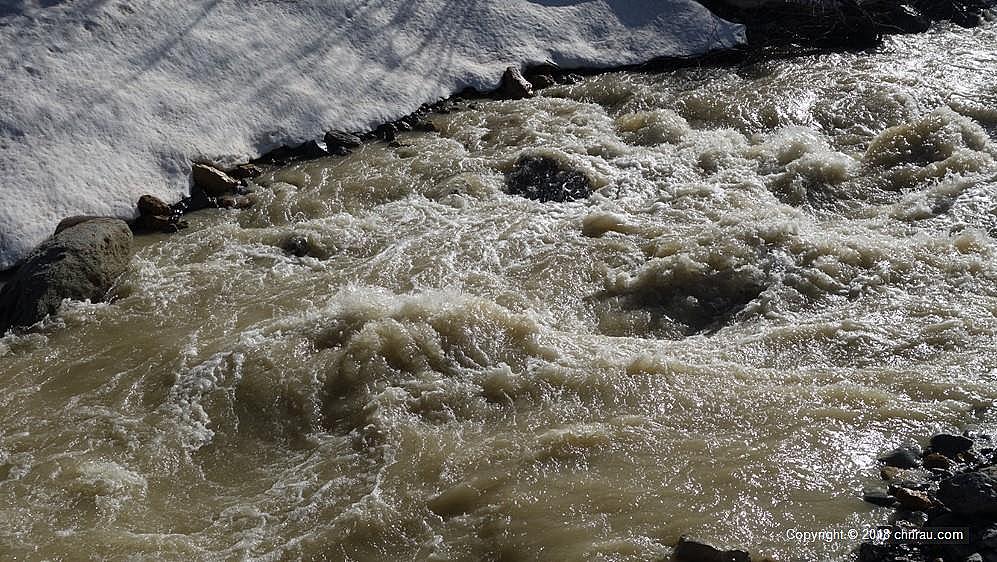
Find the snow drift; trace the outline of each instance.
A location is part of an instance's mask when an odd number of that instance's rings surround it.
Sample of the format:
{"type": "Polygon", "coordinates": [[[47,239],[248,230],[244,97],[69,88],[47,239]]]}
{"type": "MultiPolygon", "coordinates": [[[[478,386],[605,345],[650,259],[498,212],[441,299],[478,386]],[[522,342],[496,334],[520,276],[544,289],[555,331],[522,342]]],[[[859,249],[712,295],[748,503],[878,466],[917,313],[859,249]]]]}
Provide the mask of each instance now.
{"type": "Polygon", "coordinates": [[[129,0],[0,0],[0,241],[0,268],[7,268],[50,233],[61,218],[79,213],[131,217],[137,197],[147,192],[173,201],[186,193],[191,159],[231,162],[252,157],[281,144],[317,138],[329,127],[361,131],[408,114],[425,102],[434,101],[467,87],[493,89],[506,66],[550,61],[566,66],[607,67],[637,63],[661,56],[689,56],[743,42],[743,28],[717,18],[693,0],[168,0],[140,3],[129,0]]]}

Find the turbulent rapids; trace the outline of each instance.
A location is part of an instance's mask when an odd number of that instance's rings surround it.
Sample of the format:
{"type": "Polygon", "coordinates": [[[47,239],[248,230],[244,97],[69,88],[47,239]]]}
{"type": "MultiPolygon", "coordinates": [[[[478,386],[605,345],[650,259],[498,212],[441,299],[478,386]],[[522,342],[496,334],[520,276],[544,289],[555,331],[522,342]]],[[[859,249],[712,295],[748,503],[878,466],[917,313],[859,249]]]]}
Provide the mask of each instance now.
{"type": "Polygon", "coordinates": [[[993,425],[997,395],[997,208],[997,25],[968,30],[941,26],[923,35],[892,38],[876,50],[645,74],[615,72],[545,89],[533,100],[464,102],[429,118],[436,132],[402,132],[395,143],[370,143],[352,154],[292,165],[257,178],[253,209],[192,213],[189,229],[175,236],[145,236],[110,305],[70,302],[37,330],[0,338],[0,553],[4,559],[260,560],[661,560],[683,534],[781,560],[846,560],[859,541],[800,542],[798,533],[873,528],[886,513],[860,501],[863,486],[878,477],[877,454],[936,430],[993,425]],[[578,200],[540,202],[506,192],[523,156],[552,162],[595,191],[578,200]]]}

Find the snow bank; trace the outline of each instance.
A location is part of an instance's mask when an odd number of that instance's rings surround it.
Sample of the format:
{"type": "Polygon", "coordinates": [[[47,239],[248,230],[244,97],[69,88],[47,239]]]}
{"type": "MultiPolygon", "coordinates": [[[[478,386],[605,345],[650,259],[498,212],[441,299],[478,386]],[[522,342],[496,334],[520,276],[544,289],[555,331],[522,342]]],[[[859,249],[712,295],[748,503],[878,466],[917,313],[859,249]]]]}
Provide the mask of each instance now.
{"type": "Polygon", "coordinates": [[[421,105],[468,87],[493,89],[507,65],[552,61],[567,66],[603,67],[642,62],[658,56],[690,55],[743,42],[743,29],[715,17],[692,0],[167,0],[137,3],[132,0],[0,0],[0,213],[0,268],[8,267],[51,232],[59,219],[72,214],[105,214],[130,217],[139,194],[151,193],[173,201],[186,192],[191,159],[232,162],[254,156],[281,144],[317,138],[328,128],[363,130],[409,113],[421,105]]]}

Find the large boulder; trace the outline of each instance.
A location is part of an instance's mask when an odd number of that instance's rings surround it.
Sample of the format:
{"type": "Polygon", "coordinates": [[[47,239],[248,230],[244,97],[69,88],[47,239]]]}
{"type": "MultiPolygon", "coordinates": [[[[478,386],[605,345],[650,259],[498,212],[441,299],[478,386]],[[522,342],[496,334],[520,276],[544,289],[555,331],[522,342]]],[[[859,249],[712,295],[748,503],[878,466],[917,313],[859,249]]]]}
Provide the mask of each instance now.
{"type": "Polygon", "coordinates": [[[953,476],[941,482],[937,496],[938,500],[956,514],[964,516],[979,517],[984,516],[992,519],[997,517],[997,467],[989,467],[977,471],[964,473],[953,476]]]}
{"type": "Polygon", "coordinates": [[[0,291],[0,334],[14,327],[29,326],[56,312],[64,299],[103,301],[114,282],[127,268],[132,253],[132,232],[123,220],[108,218],[88,218],[87,220],[64,228],[46,240],[32,251],[0,291]]]}

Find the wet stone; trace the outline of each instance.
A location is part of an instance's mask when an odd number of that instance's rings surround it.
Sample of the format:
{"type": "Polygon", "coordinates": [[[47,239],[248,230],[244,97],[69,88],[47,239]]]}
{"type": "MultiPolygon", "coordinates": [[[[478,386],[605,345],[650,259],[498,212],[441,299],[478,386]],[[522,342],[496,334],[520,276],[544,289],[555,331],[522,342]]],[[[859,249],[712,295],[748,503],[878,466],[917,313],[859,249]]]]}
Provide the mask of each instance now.
{"type": "Polygon", "coordinates": [[[952,459],[961,453],[966,453],[972,448],[974,441],[970,438],[961,435],[943,434],[937,434],[930,439],[930,449],[934,452],[938,453],[952,459]]]}
{"type": "Polygon", "coordinates": [[[324,141],[328,151],[333,152],[344,148],[347,152],[352,149],[359,148],[362,144],[362,140],[357,136],[343,131],[333,130],[327,132],[324,137],[324,141]]]}
{"type": "Polygon", "coordinates": [[[891,495],[897,500],[902,508],[913,511],[923,511],[929,509],[935,505],[929,496],[925,492],[904,487],[893,487],[890,491],[891,495]]]}
{"type": "Polygon", "coordinates": [[[690,540],[682,537],[676,546],[672,558],[673,562],[750,562],[751,558],[747,552],[739,550],[721,550],[707,544],[690,540]]]}
{"type": "Polygon", "coordinates": [[[920,447],[914,446],[907,446],[898,448],[878,458],[878,461],[888,466],[904,469],[916,468],[920,465],[920,461],[919,457],[921,453],[920,447]]]}
{"type": "Polygon", "coordinates": [[[588,197],[595,190],[592,182],[583,172],[571,169],[553,158],[542,156],[520,156],[513,169],[505,177],[505,183],[508,193],[543,202],[567,202],[588,197]]]}
{"type": "Polygon", "coordinates": [[[862,497],[863,501],[879,506],[888,507],[892,507],[897,503],[895,498],[887,493],[885,490],[877,489],[871,489],[864,492],[862,497]]]}
{"type": "Polygon", "coordinates": [[[943,470],[951,468],[954,464],[953,461],[941,454],[937,453],[929,453],[923,459],[924,468],[935,469],[939,469],[943,470]]]}
{"type": "Polygon", "coordinates": [[[224,209],[244,209],[253,206],[254,202],[251,197],[243,195],[225,195],[220,197],[216,200],[217,206],[224,209]]]}
{"type": "Polygon", "coordinates": [[[282,247],[288,253],[297,257],[304,257],[310,252],[311,246],[307,238],[300,235],[292,235],[284,243],[282,247]]]}
{"type": "Polygon", "coordinates": [[[254,164],[242,164],[226,172],[232,177],[240,180],[256,178],[264,173],[264,169],[254,164]]]}

